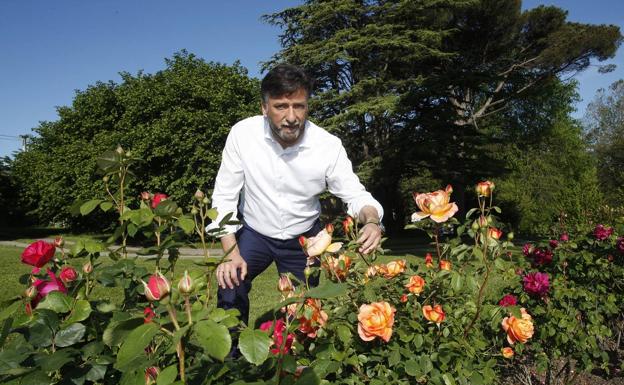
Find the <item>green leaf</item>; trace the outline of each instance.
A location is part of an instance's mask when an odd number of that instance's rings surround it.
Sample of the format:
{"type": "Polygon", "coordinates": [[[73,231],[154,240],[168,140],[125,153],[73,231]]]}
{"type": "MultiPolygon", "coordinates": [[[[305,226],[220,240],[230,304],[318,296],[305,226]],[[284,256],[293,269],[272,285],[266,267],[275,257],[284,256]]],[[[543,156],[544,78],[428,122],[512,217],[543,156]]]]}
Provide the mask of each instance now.
{"type": "Polygon", "coordinates": [[[336,283],[329,281],[325,281],[325,283],[321,286],[316,287],[310,290],[305,293],[305,298],[317,298],[322,299],[340,296],[347,294],[347,285],[344,283],[336,283]]]}
{"type": "Polygon", "coordinates": [[[454,292],[458,292],[461,290],[463,282],[462,276],[458,273],[454,271],[453,270],[451,281],[451,286],[454,292]]]}
{"type": "Polygon", "coordinates": [[[407,361],[406,361],[404,365],[405,371],[409,376],[418,377],[422,376],[422,371],[417,361],[411,359],[407,361]]]}
{"type": "Polygon", "coordinates": [[[173,365],[169,366],[160,372],[160,373],[157,378],[157,385],[169,385],[174,382],[178,374],[177,365],[173,365]]]}
{"type": "Polygon", "coordinates": [[[94,240],[86,240],[85,243],[84,247],[87,252],[90,253],[102,252],[106,250],[106,247],[102,244],[104,243],[94,240]]]}
{"type": "Polygon", "coordinates": [[[102,338],[102,341],[107,345],[111,347],[120,345],[134,329],[144,324],[144,319],[137,317],[115,322],[111,322],[104,331],[102,338]]]}
{"type": "Polygon", "coordinates": [[[455,385],[456,383],[453,377],[447,373],[444,373],[442,377],[445,385],[455,385]]]}
{"type": "Polygon", "coordinates": [[[154,214],[162,218],[166,218],[170,217],[175,214],[178,207],[176,203],[174,201],[167,199],[168,200],[161,201],[158,205],[154,211],[154,214]]]}
{"type": "Polygon", "coordinates": [[[401,362],[402,358],[401,354],[400,354],[399,350],[392,350],[390,353],[388,360],[388,365],[389,363],[390,367],[394,367],[396,365],[401,362]]]}
{"type": "Polygon", "coordinates": [[[78,239],[72,246],[70,250],[70,253],[74,256],[78,255],[78,254],[84,250],[84,240],[80,239],[78,239]]]}
{"type": "Polygon", "coordinates": [[[88,201],[84,203],[80,206],[80,211],[81,215],[85,216],[89,214],[91,212],[99,205],[103,202],[101,199],[94,199],[88,201]]]}
{"type": "MultiPolygon", "coordinates": [[[[66,349],[61,349],[63,350],[58,350],[52,354],[42,353],[36,356],[35,360],[37,364],[43,371],[48,372],[54,371],[59,369],[69,362],[73,361],[72,351],[66,349]]],[[[75,349],[73,351],[75,354],[75,349]]]]}
{"type": "Polygon", "coordinates": [[[268,335],[268,334],[260,330],[256,330],[248,328],[241,332],[239,339],[239,348],[244,357],[251,363],[258,365],[262,364],[267,358],[269,353],[269,349],[272,343],[272,339],[268,335]]]}
{"type": "Polygon", "coordinates": [[[348,345],[352,338],[351,331],[347,326],[343,325],[338,325],[336,329],[337,334],[340,340],[343,344],[348,345]]]}
{"type": "Polygon", "coordinates": [[[126,371],[131,368],[136,367],[137,364],[143,361],[147,358],[144,351],[145,347],[151,342],[155,335],[159,333],[159,327],[154,323],[150,322],[142,325],[130,332],[130,333],[122,344],[118,352],[117,361],[114,366],[117,369],[121,371],[126,371]]]}
{"type": "Polygon", "coordinates": [[[4,308],[0,312],[0,321],[2,321],[11,316],[19,309],[23,306],[23,305],[22,301],[18,300],[16,300],[8,306],[6,302],[2,304],[4,308]]]}
{"type": "Polygon", "coordinates": [[[105,212],[106,212],[112,208],[113,207],[113,203],[109,201],[105,201],[100,204],[100,209],[105,212]]]}
{"type": "Polygon", "coordinates": [[[107,365],[105,365],[93,364],[91,368],[87,373],[85,377],[86,380],[89,381],[93,382],[97,382],[104,378],[105,375],[107,370],[107,365]]]}
{"type": "Polygon", "coordinates": [[[48,309],[53,311],[57,313],[65,313],[70,311],[71,307],[71,298],[59,291],[51,291],[37,306],[37,310],[42,309],[48,309]]]}
{"type": "Polygon", "coordinates": [[[56,333],[54,341],[56,346],[60,347],[64,347],[73,345],[81,340],[85,333],[86,329],[85,325],[78,323],[74,323],[65,328],[60,330],[56,333]]]}
{"type": "Polygon", "coordinates": [[[177,226],[181,228],[186,234],[190,234],[195,228],[195,222],[194,220],[187,217],[180,217],[177,222],[177,226]]]}
{"type": "Polygon", "coordinates": [[[69,325],[69,324],[82,321],[88,318],[92,311],[89,301],[85,300],[78,300],[76,303],[69,316],[63,323],[65,325],[69,325]]]}
{"type": "Polygon", "coordinates": [[[207,354],[218,360],[223,361],[230,351],[231,350],[232,342],[228,329],[223,325],[218,324],[211,320],[205,320],[197,323],[194,327],[194,331],[201,346],[207,354]]]}

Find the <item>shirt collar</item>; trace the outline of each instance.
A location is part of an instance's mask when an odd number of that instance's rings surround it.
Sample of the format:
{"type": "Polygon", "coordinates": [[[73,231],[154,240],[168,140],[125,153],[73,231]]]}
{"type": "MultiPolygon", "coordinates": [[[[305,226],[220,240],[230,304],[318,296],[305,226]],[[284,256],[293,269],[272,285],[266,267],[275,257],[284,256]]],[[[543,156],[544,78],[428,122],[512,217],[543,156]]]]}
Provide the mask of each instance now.
{"type": "MultiPolygon", "coordinates": [[[[296,151],[300,148],[309,148],[313,146],[311,144],[312,140],[311,125],[309,121],[310,120],[306,120],[303,136],[299,142],[293,146],[288,147],[283,151],[296,151]]],[[[278,142],[274,138],[270,128],[268,117],[264,117],[264,135],[265,139],[270,141],[280,146],[278,142]]]]}

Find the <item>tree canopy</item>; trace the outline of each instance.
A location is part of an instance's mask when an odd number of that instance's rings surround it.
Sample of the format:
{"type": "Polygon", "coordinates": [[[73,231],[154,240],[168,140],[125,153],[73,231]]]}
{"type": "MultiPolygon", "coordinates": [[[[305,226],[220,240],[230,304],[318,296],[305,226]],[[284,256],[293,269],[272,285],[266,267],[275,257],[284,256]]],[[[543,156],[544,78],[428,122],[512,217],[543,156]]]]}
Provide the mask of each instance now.
{"type": "Polygon", "coordinates": [[[130,186],[135,197],[142,190],[160,191],[171,195],[181,203],[189,202],[196,188],[211,188],[220,163],[220,155],[230,128],[235,122],[259,111],[258,81],[248,77],[247,71],[238,64],[230,66],[205,61],[183,51],[166,60],[166,68],[154,74],[139,73],[135,75],[121,72],[122,82],[98,82],[85,90],[77,92],[72,105],[58,108],[59,120],[52,122],[45,122],[35,129],[37,136],[27,152],[17,154],[12,171],[22,187],[21,197],[39,220],[61,222],[71,220],[68,207],[76,200],[91,198],[102,192],[101,180],[96,175],[96,156],[120,145],[143,160],[135,170],[136,178],[130,186]]]}

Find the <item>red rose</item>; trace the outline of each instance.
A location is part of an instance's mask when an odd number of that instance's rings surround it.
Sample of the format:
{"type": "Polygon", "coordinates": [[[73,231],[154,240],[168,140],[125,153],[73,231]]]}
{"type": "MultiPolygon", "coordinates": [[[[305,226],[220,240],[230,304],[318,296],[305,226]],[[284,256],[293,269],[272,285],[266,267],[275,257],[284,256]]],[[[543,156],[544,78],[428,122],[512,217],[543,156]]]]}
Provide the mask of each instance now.
{"type": "Polygon", "coordinates": [[[21,262],[40,268],[49,262],[53,257],[55,253],[56,248],[54,244],[40,240],[31,244],[25,249],[21,255],[21,262]]]}
{"type": "Polygon", "coordinates": [[[152,199],[151,206],[154,210],[157,207],[160,202],[167,199],[169,197],[165,194],[161,193],[155,193],[152,199]]]}
{"type": "Polygon", "coordinates": [[[514,295],[508,294],[506,294],[499,302],[499,306],[505,307],[509,306],[513,306],[517,305],[517,299],[514,295]]]}
{"type": "Polygon", "coordinates": [[[70,266],[64,266],[61,270],[60,275],[59,273],[59,278],[66,284],[73,281],[77,279],[77,274],[74,268],[70,266]]]}

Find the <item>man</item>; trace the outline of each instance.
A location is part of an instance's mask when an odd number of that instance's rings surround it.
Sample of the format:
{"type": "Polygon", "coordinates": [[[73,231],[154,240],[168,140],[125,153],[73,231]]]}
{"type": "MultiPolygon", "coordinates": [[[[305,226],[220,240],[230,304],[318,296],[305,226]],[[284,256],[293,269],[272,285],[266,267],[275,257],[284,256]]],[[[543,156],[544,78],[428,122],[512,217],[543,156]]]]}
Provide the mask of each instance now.
{"type": "Polygon", "coordinates": [[[271,70],[261,82],[262,115],[245,119],[233,126],[226,142],[212,197],[212,205],[219,211],[219,218],[207,228],[214,228],[223,216],[233,211],[242,220],[243,226],[226,226],[226,235],[221,238],[223,250],[232,250],[227,261],[217,267],[218,293],[218,306],[225,309],[236,308],[240,310],[242,321],[248,322],[249,303],[248,294],[251,288],[251,281],[274,261],[280,273],[290,272],[303,282],[307,258],[298,242],[299,235],[312,236],[322,229],[319,222],[320,206],[318,196],[327,189],[347,203],[349,215],[357,216],[362,225],[359,238],[360,252],[369,253],[376,249],[381,239],[380,220],[383,214],[383,208],[364,188],[355,174],[340,140],[308,120],[308,100],[312,87],[310,78],[298,67],[281,63],[271,70]]]}

